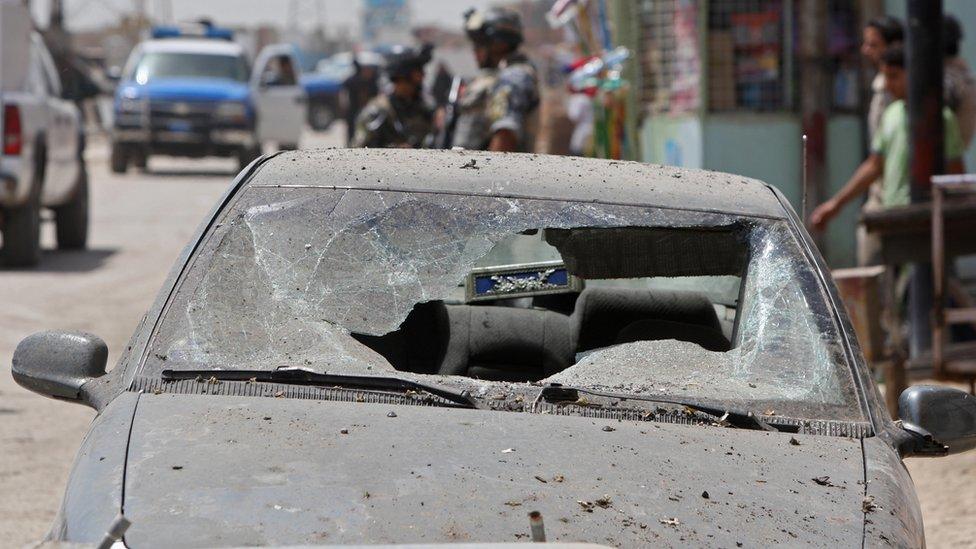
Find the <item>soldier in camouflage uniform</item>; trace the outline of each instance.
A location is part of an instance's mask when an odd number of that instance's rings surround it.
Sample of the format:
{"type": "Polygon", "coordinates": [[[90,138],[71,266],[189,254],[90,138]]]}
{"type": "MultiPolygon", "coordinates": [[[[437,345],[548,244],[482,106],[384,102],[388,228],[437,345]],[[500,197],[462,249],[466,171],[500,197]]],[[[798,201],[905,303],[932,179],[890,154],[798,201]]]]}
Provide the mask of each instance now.
{"type": "Polygon", "coordinates": [[[431,46],[425,46],[420,49],[401,47],[394,48],[387,57],[385,71],[393,86],[391,92],[379,95],[370,101],[357,118],[355,134],[350,146],[355,147],[386,148],[419,148],[425,145],[432,128],[432,111],[423,98],[422,87],[424,76],[424,67],[431,58],[431,46]]]}
{"type": "Polygon", "coordinates": [[[538,125],[538,113],[539,95],[536,69],[519,48],[523,40],[522,26],[519,14],[505,9],[493,8],[483,12],[470,9],[465,15],[465,30],[473,45],[480,72],[478,76],[466,86],[458,102],[458,116],[452,146],[473,150],[512,151],[531,152],[534,146],[535,131],[538,125]]]}

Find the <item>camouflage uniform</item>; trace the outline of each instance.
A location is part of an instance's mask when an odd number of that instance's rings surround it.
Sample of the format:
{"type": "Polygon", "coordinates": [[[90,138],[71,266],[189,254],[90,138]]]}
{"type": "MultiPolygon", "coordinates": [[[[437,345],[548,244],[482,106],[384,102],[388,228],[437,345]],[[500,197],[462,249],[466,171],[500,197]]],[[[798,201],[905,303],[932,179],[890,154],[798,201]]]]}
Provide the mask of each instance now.
{"type": "Polygon", "coordinates": [[[408,148],[419,148],[423,146],[432,128],[432,111],[421,98],[411,101],[404,100],[391,94],[384,94],[376,97],[369,102],[357,118],[355,134],[351,144],[352,147],[389,148],[403,147],[408,148]]]}
{"type": "Polygon", "coordinates": [[[532,152],[538,124],[538,110],[539,98],[537,70],[523,53],[517,52],[511,55],[496,69],[485,69],[466,87],[458,105],[459,115],[452,145],[471,150],[486,150],[493,135],[500,130],[511,130],[516,134],[521,152],[532,152]]]}

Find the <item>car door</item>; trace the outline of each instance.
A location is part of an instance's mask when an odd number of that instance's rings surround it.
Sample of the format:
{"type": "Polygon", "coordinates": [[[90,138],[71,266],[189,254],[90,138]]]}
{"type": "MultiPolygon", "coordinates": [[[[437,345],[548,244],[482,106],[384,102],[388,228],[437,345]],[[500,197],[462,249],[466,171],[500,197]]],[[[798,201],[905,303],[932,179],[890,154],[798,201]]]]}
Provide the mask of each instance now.
{"type": "Polygon", "coordinates": [[[32,38],[33,62],[37,65],[36,69],[39,74],[41,83],[40,90],[42,103],[46,112],[46,148],[47,160],[42,202],[46,205],[58,204],[70,197],[79,170],[79,154],[80,116],[77,108],[72,102],[61,98],[61,83],[56,71],[52,58],[39,36],[35,35],[32,38]]]}
{"type": "Polygon", "coordinates": [[[300,83],[299,67],[293,46],[285,44],[267,46],[259,55],[255,63],[250,83],[257,112],[257,129],[258,139],[262,142],[276,142],[280,148],[297,147],[306,118],[306,94],[300,83]]]}

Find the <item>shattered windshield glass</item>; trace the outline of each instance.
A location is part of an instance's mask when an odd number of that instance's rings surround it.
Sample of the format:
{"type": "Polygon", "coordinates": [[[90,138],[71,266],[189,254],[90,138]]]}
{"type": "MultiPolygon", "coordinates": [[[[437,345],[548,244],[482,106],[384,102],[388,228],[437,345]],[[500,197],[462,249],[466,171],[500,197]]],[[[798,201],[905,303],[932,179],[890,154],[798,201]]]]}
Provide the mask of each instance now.
{"type": "Polygon", "coordinates": [[[483,385],[549,382],[649,396],[675,396],[733,402],[741,407],[801,418],[862,420],[845,354],[822,290],[785,222],[689,211],[547,200],[403,192],[254,186],[246,189],[207,236],[178,285],[153,338],[142,373],[155,376],[165,369],[273,369],[283,366],[301,366],[325,372],[424,378],[483,385]]]}

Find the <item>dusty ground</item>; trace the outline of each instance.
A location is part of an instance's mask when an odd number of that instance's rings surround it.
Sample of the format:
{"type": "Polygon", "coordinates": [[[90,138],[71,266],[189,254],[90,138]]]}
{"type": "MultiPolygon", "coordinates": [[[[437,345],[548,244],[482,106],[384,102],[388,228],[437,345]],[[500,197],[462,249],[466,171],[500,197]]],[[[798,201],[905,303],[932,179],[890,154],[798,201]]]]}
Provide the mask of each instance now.
{"type": "MultiPolygon", "coordinates": [[[[109,344],[111,365],[152,300],[171,265],[199,222],[229,183],[236,168],[234,162],[164,160],[150,164],[155,173],[114,176],[107,171],[104,149],[96,146],[89,152],[92,181],[93,219],[92,250],[76,253],[47,252],[39,269],[32,271],[0,271],[0,547],[19,547],[44,535],[55,513],[72,460],[93,415],[89,409],[36,396],[14,385],[9,372],[10,357],[19,339],[35,331],[49,328],[84,329],[100,335],[109,344]]],[[[908,461],[908,466],[916,483],[930,547],[976,547],[976,452],[949,458],[908,461]]],[[[44,238],[49,249],[54,242],[49,226],[44,238]]],[[[329,137],[319,139],[315,144],[330,144],[329,137]]]]}

